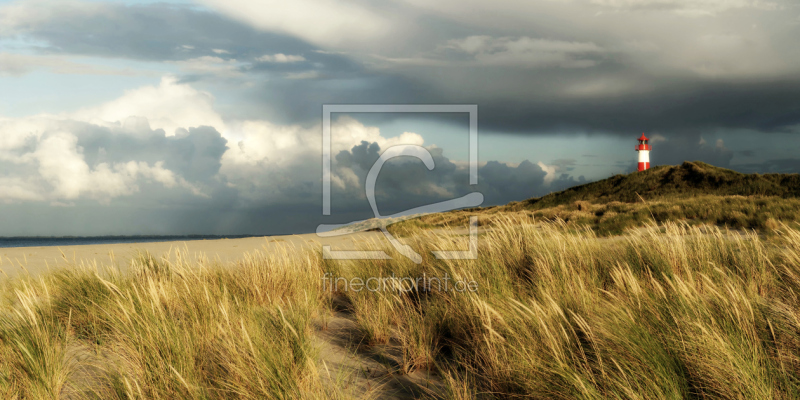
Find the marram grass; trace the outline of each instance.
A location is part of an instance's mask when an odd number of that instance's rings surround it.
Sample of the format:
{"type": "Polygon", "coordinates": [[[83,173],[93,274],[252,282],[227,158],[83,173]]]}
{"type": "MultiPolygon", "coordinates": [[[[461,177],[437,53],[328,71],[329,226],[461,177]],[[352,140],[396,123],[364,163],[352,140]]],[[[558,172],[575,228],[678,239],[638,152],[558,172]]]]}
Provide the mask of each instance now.
{"type": "MultiPolygon", "coordinates": [[[[531,224],[528,218],[505,218],[480,237],[480,257],[476,260],[444,261],[428,258],[418,267],[401,258],[381,265],[368,261],[357,261],[336,269],[358,276],[404,270],[412,276],[454,276],[477,280],[480,289],[474,293],[417,292],[396,296],[370,292],[344,293],[356,304],[371,304],[370,308],[356,307],[357,317],[367,321],[380,314],[380,321],[395,321],[394,331],[407,351],[409,365],[434,366],[449,384],[449,398],[631,399],[800,399],[800,301],[800,234],[792,227],[782,225],[768,242],[757,234],[672,223],[631,231],[626,236],[599,238],[589,228],[576,232],[566,224],[531,224]],[[409,329],[408,320],[426,329],[409,329]]],[[[452,249],[454,245],[439,235],[417,231],[417,242],[429,249],[452,249]]]]}
{"type": "Polygon", "coordinates": [[[101,274],[89,269],[66,269],[40,278],[7,282],[0,322],[0,399],[23,399],[95,398],[100,399],[262,399],[329,398],[331,394],[320,387],[314,363],[315,351],[310,342],[310,318],[321,306],[317,273],[313,273],[317,261],[286,253],[267,256],[262,254],[250,255],[231,268],[187,264],[181,261],[170,263],[144,254],[134,261],[131,272],[124,275],[108,270],[101,274]],[[90,366],[95,374],[84,372],[90,366]],[[82,351],[68,351],[85,346],[82,351]]]}
{"type": "Polygon", "coordinates": [[[423,264],[415,264],[386,248],[394,260],[323,261],[317,253],[288,250],[274,254],[250,254],[232,268],[141,256],[127,273],[77,268],[5,283],[0,303],[0,399],[98,398],[108,399],[285,399],[345,397],[337,386],[320,378],[313,320],[327,316],[331,296],[347,302],[366,346],[398,346],[402,373],[435,372],[446,388],[430,396],[454,399],[789,399],[800,398],[800,237],[797,226],[777,224],[768,240],[757,234],[671,223],[629,231],[623,236],[597,237],[594,231],[559,222],[534,224],[527,216],[496,217],[491,229],[480,235],[478,260],[437,260],[429,251],[466,247],[466,237],[413,228],[404,240],[423,255],[423,264]],[[406,292],[330,291],[322,286],[325,272],[337,277],[444,276],[477,282],[477,291],[410,290],[406,292]],[[87,375],[85,363],[93,361],[100,372],[87,375]]]}

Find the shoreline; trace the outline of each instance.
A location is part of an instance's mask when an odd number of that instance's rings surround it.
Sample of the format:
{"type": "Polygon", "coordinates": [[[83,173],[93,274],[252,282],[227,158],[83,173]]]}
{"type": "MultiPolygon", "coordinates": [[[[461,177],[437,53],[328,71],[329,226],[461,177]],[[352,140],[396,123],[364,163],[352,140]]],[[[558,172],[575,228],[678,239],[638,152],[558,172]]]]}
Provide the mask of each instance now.
{"type": "Polygon", "coordinates": [[[235,239],[276,236],[275,235],[240,234],[242,235],[117,235],[95,236],[18,236],[0,237],[0,249],[8,248],[29,247],[59,247],[85,245],[122,244],[126,244],[160,242],[177,242],[203,240],[235,239]]]}
{"type": "Polygon", "coordinates": [[[108,266],[124,268],[138,253],[146,251],[156,257],[160,257],[178,248],[193,260],[204,258],[226,265],[241,259],[247,253],[257,251],[269,251],[288,246],[298,249],[310,249],[324,245],[333,246],[340,250],[356,250],[359,245],[382,236],[380,232],[358,232],[331,237],[321,237],[314,233],[291,235],[264,236],[228,239],[209,239],[123,243],[52,246],[6,247],[0,249],[0,279],[16,277],[27,273],[33,276],[59,268],[84,265],[93,266],[108,266]]]}

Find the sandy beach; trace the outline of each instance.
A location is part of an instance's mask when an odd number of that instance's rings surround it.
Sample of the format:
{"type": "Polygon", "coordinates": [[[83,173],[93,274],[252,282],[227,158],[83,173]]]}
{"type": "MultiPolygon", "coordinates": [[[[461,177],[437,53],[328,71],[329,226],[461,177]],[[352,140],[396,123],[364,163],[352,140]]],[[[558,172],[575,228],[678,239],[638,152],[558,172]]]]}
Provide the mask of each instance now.
{"type": "Polygon", "coordinates": [[[0,276],[12,277],[28,272],[34,276],[51,269],[80,265],[117,266],[122,269],[126,268],[131,258],[142,252],[146,251],[157,257],[172,253],[178,248],[193,260],[204,258],[224,264],[229,264],[243,257],[246,253],[258,250],[265,251],[273,251],[283,247],[289,247],[297,249],[321,249],[321,245],[329,245],[336,250],[355,250],[359,245],[375,239],[381,240],[382,236],[379,232],[361,232],[333,237],[320,237],[313,233],[296,235],[275,236],[229,239],[107,244],[91,245],[29,247],[0,248],[0,276]]]}

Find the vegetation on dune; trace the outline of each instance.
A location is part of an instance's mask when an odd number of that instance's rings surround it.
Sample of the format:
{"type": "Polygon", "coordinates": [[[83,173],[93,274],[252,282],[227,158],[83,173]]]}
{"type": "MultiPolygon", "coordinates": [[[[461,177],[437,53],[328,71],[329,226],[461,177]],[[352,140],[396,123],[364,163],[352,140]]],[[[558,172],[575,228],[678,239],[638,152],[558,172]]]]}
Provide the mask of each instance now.
{"type": "Polygon", "coordinates": [[[326,398],[343,392],[320,383],[310,320],[330,312],[329,299],[336,298],[348,304],[366,345],[398,346],[402,355],[401,373],[436,371],[448,388],[444,398],[653,399],[703,398],[718,399],[800,398],[800,245],[800,231],[781,224],[770,242],[756,235],[670,223],[662,227],[651,225],[636,235],[600,239],[591,229],[577,230],[562,222],[533,225],[526,219],[506,218],[480,237],[480,256],[475,260],[437,260],[430,251],[466,247],[467,238],[418,229],[406,240],[424,256],[420,265],[392,252],[394,260],[323,260],[315,253],[250,256],[235,267],[225,269],[166,262],[144,255],[130,274],[101,277],[85,270],[60,271],[37,280],[7,281],[0,316],[0,397],[12,399],[50,399],[68,392],[90,398],[326,398]],[[477,291],[458,291],[434,286],[405,290],[356,291],[322,286],[323,273],[331,277],[444,277],[477,282],[477,291]],[[77,346],[105,356],[104,372],[89,380],[75,378],[82,364],[69,356],[77,346]]]}
{"type": "Polygon", "coordinates": [[[316,349],[310,345],[310,317],[322,307],[318,276],[308,273],[310,259],[299,258],[299,254],[284,253],[267,256],[262,254],[252,255],[230,269],[183,262],[171,263],[145,254],[133,261],[133,271],[123,276],[108,269],[102,277],[88,268],[65,269],[40,278],[6,282],[0,316],[0,399],[156,399],[160,398],[201,399],[329,398],[336,395],[320,387],[313,362],[316,349]]]}
{"type": "Polygon", "coordinates": [[[469,215],[481,215],[481,225],[489,227],[509,214],[518,218],[527,217],[534,221],[564,221],[575,227],[589,226],[598,234],[603,236],[621,234],[627,229],[654,222],[684,221],[690,224],[711,224],[734,229],[754,229],[764,233],[771,232],[780,222],[800,222],[800,174],[744,174],[698,162],[687,162],[679,166],[659,166],[646,171],[616,176],[544,196],[501,206],[468,209],[446,213],[425,215],[413,220],[397,222],[388,229],[400,235],[408,234],[418,228],[466,226],[469,215]]]}
{"type": "Polygon", "coordinates": [[[618,175],[602,180],[570,188],[563,191],[524,201],[521,206],[526,209],[540,209],[582,201],[588,201],[594,203],[621,202],[634,203],[646,199],[671,199],[710,195],[719,196],[750,196],[792,198],[800,198],[800,174],[745,174],[696,161],[676,166],[657,166],[645,171],[632,173],[627,175],[618,175]]]}
{"type": "MultiPolygon", "coordinates": [[[[800,325],[796,317],[800,311],[800,233],[783,225],[777,234],[780,245],[768,244],[754,234],[734,234],[717,228],[705,229],[669,223],[663,228],[650,225],[641,235],[607,239],[597,237],[590,229],[577,233],[563,224],[534,225],[508,218],[481,237],[482,255],[476,260],[441,261],[428,256],[419,266],[406,260],[342,262],[335,271],[346,276],[445,276],[475,280],[481,289],[473,293],[437,290],[398,293],[342,291],[354,304],[365,331],[379,332],[391,329],[406,349],[408,368],[437,368],[448,383],[449,398],[646,399],[711,398],[715,399],[798,398],[800,387],[800,325]]],[[[419,231],[412,241],[429,251],[454,246],[450,239],[419,231]]]]}
{"type": "Polygon", "coordinates": [[[562,221],[574,228],[590,227],[600,236],[619,235],[629,229],[651,223],[683,222],[693,225],[711,224],[732,229],[753,230],[770,234],[779,226],[779,221],[790,222],[800,222],[800,199],[771,197],[717,196],[706,195],[694,197],[671,199],[658,199],[645,202],[631,203],[616,202],[596,203],[581,201],[540,209],[525,209],[518,203],[500,207],[454,211],[449,213],[426,215],[413,220],[403,221],[389,226],[390,232],[401,235],[410,235],[418,229],[427,229],[447,227],[466,227],[470,216],[479,214],[481,227],[489,228],[509,217],[527,219],[529,223],[562,221]]]}

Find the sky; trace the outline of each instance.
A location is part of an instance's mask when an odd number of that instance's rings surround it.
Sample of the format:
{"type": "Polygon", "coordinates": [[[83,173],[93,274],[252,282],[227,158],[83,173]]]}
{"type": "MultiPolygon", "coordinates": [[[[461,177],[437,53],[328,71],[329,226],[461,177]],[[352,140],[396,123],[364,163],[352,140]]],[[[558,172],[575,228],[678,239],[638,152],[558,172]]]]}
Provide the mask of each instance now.
{"type": "Polygon", "coordinates": [[[0,0],[0,236],[125,235],[148,234],[280,234],[312,232],[319,223],[342,223],[372,217],[364,184],[370,168],[385,150],[395,145],[422,145],[431,155],[436,167],[429,171],[421,160],[407,157],[390,161],[378,175],[375,196],[381,214],[386,215],[480,191],[487,206],[522,200],[636,169],[635,141],[642,132],[652,139],[651,165],[665,165],[697,160],[747,173],[800,173],[800,45],[800,4],[795,0],[540,0],[476,1],[202,0],[196,1],[0,0]],[[478,105],[478,185],[469,185],[469,116],[462,113],[334,113],[331,131],[331,214],[322,215],[322,106],[326,104],[453,104],[478,105]]]}

